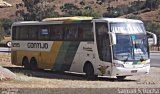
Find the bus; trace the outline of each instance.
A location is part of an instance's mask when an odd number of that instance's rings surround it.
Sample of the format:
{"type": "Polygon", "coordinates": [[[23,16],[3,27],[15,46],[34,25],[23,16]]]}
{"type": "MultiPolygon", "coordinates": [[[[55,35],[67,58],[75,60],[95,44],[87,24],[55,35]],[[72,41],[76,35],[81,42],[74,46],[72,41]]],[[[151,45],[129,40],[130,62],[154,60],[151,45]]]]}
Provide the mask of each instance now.
{"type": "Polygon", "coordinates": [[[38,69],[50,69],[55,71],[84,73],[87,79],[94,79],[98,76],[108,77],[120,79],[125,79],[125,77],[137,75],[148,74],[150,69],[150,58],[149,45],[147,35],[153,36],[153,40],[152,45],[155,45],[157,39],[156,35],[150,32],[146,31],[143,22],[139,20],[120,18],[103,18],[81,17],[62,17],[58,18],[47,18],[40,21],[27,21],[17,22],[13,23],[12,28],[12,47],[11,54],[12,64],[20,66],[24,66],[24,68],[33,70],[38,69]]]}

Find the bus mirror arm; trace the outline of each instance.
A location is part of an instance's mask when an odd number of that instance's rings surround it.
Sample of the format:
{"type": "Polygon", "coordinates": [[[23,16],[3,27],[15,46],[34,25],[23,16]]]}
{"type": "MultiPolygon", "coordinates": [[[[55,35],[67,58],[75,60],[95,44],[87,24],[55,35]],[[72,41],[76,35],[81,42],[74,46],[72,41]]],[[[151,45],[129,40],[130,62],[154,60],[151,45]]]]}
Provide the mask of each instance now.
{"type": "Polygon", "coordinates": [[[157,45],[157,38],[156,34],[155,34],[151,32],[146,31],[148,32],[146,33],[152,36],[152,38],[150,38],[151,42],[149,40],[150,44],[148,45],[157,45]]]}
{"type": "Polygon", "coordinates": [[[116,45],[116,34],[114,33],[108,32],[109,36],[110,34],[111,39],[111,43],[112,45],[116,45]]]}

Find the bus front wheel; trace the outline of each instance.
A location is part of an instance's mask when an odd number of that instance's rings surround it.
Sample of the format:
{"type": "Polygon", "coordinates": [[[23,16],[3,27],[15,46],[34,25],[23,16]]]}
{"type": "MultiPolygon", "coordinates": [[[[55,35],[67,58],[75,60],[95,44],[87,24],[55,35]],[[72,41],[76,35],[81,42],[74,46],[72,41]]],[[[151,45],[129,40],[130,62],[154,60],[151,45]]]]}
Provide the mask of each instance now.
{"type": "Polygon", "coordinates": [[[87,80],[95,80],[97,77],[98,76],[94,74],[94,69],[91,63],[86,63],[84,66],[84,72],[86,73],[85,77],[86,75],[87,80]]]}

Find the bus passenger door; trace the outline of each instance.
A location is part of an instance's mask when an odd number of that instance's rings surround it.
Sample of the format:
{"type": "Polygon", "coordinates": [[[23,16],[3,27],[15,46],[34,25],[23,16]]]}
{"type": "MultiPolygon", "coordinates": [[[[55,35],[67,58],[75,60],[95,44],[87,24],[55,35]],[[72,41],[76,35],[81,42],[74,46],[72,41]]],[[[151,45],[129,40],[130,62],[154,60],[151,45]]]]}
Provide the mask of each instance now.
{"type": "Polygon", "coordinates": [[[95,28],[96,32],[95,30],[96,34],[96,39],[97,49],[98,57],[97,61],[98,65],[98,71],[99,71],[98,73],[103,76],[103,75],[108,76],[112,75],[111,74],[111,61],[112,63],[111,55],[111,51],[110,40],[108,32],[108,28],[107,23],[99,22],[97,24],[96,22],[95,28]]]}

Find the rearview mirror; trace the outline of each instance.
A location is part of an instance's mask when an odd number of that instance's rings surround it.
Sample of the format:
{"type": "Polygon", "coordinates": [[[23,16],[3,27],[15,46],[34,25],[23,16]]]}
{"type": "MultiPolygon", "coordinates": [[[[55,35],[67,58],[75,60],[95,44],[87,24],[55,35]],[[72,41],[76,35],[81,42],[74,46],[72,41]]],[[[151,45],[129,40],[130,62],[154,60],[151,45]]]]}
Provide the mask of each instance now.
{"type": "Polygon", "coordinates": [[[108,32],[108,33],[111,37],[111,43],[112,45],[116,45],[116,34],[114,33],[108,32]]]}
{"type": "Polygon", "coordinates": [[[157,38],[156,34],[155,34],[151,32],[147,32],[148,41],[149,45],[157,45],[157,38]],[[148,38],[148,36],[149,36],[149,37],[148,38]]]}

